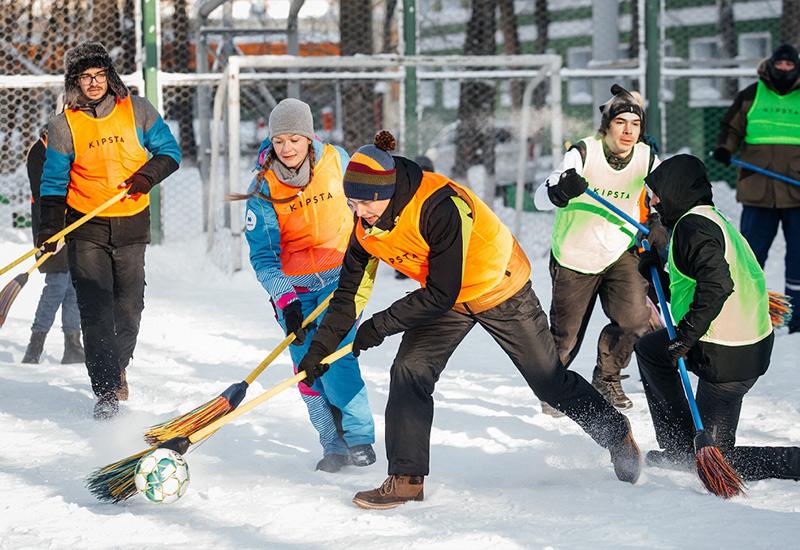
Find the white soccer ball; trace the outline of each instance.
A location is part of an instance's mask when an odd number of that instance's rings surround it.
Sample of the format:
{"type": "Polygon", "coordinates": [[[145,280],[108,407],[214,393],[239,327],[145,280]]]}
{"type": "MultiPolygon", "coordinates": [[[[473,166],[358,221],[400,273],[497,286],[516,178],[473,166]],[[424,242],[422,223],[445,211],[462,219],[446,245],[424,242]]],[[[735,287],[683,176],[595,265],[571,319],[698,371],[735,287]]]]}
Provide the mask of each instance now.
{"type": "Polygon", "coordinates": [[[152,502],[166,504],[175,502],[186,493],[189,483],[189,471],[188,466],[182,455],[170,449],[158,448],[140,459],[136,467],[134,479],[137,490],[152,502]]]}

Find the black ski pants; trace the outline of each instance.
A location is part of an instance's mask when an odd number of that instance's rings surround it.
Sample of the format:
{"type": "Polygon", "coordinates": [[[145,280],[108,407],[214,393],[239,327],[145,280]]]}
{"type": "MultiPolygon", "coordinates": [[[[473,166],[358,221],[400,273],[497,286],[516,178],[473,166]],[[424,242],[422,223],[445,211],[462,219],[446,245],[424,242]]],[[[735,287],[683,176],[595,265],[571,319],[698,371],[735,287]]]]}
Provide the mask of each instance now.
{"type": "Polygon", "coordinates": [[[610,321],[601,331],[598,342],[596,372],[603,377],[618,376],[623,368],[628,367],[636,340],[649,330],[650,307],[647,302],[647,283],[638,272],[638,259],[632,251],[628,251],[618,260],[603,272],[596,274],[583,274],[560,265],[551,254],[550,269],[552,284],[552,298],[550,314],[551,330],[561,362],[568,368],[578,354],[598,296],[603,310],[610,321]]]}
{"type": "MultiPolygon", "coordinates": [[[[765,447],[735,446],[737,428],[744,396],[754,385],[759,377],[739,381],[711,382],[701,376],[697,385],[696,402],[705,431],[712,436],[716,444],[723,452],[731,464],[745,480],[776,478],[800,479],[800,447],[765,447]]],[[[677,367],[672,364],[667,349],[670,340],[666,328],[640,338],[635,346],[635,350],[644,388],[659,446],[669,453],[679,457],[693,454],[693,441],[695,430],[677,367]]],[[[772,347],[772,336],[764,340],[763,345],[772,347]]]]}
{"type": "Polygon", "coordinates": [[[628,425],[624,416],[616,410],[581,376],[564,368],[557,356],[546,317],[529,281],[519,292],[504,302],[482,313],[464,314],[451,310],[430,324],[406,331],[391,369],[390,389],[386,409],[386,443],[390,474],[428,475],[429,470],[430,434],[434,413],[433,393],[435,384],[456,347],[477,323],[490,334],[512,361],[537,397],[564,412],[577,423],[601,446],[608,448],[620,442],[628,433],[628,425]]]}
{"type": "Polygon", "coordinates": [[[144,301],[144,258],[146,245],[142,243],[117,246],[76,239],[68,241],[68,255],[71,272],[78,299],[86,358],[86,365],[94,393],[99,396],[116,391],[120,386],[120,372],[127,367],[135,348],[144,301]]]}

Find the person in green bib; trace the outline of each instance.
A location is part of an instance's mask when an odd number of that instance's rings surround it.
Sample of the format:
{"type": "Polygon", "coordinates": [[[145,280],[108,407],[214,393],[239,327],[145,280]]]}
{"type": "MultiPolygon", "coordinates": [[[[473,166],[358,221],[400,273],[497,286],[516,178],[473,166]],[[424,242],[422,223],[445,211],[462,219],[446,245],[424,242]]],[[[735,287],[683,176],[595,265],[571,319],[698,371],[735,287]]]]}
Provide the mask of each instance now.
{"type": "MultiPolygon", "coordinates": [[[[546,210],[558,207],[552,232],[550,270],[552,281],[552,298],[550,310],[551,330],[561,362],[568,368],[578,353],[598,297],[610,322],[600,332],[592,383],[612,405],[620,409],[632,408],[633,404],[622,388],[622,369],[628,367],[636,340],[650,329],[651,309],[647,301],[647,282],[637,272],[636,233],[634,229],[583,192],[588,187],[636,219],[646,223],[659,238],[654,244],[658,248],[666,246],[667,234],[656,215],[651,215],[647,206],[643,179],[659,162],[653,147],[642,140],[645,119],[640,97],[615,84],[611,87],[612,98],[601,106],[601,124],[597,134],[580,140],[567,151],[560,166],[536,192],[535,203],[538,209],[546,210]]],[[[561,416],[551,407],[542,402],[542,411],[553,416],[561,416]]]]}
{"type": "MultiPolygon", "coordinates": [[[[740,92],[722,119],[716,148],[713,153],[714,158],[725,165],[730,165],[732,155],[741,147],[741,160],[800,181],[800,60],[797,49],[789,44],[782,44],[758,68],[758,81],[740,92]]],[[[785,291],[794,303],[794,313],[788,324],[790,333],[800,333],[800,187],[745,169],[740,169],[737,184],[737,199],[743,206],[740,229],[763,268],[779,225],[782,225],[786,243],[785,268],[785,291]]]]}
{"type": "Polygon", "coordinates": [[[644,336],[635,344],[635,351],[660,451],[648,451],[646,463],[655,467],[694,466],[693,438],[694,427],[679,377],[677,362],[683,356],[688,370],[698,375],[696,402],[705,428],[731,464],[745,480],[775,478],[800,479],[800,447],[735,447],[736,434],[743,398],[769,366],[774,339],[764,275],[755,255],[743,236],[713,204],[712,190],[703,162],[690,155],[678,155],[665,161],[644,180],[652,194],[650,203],[661,215],[663,223],[672,230],[666,272],[660,257],[654,252],[643,253],[639,265],[640,272],[650,277],[651,267],[657,267],[676,327],[676,337],[670,341],[666,328],[644,336]]]}

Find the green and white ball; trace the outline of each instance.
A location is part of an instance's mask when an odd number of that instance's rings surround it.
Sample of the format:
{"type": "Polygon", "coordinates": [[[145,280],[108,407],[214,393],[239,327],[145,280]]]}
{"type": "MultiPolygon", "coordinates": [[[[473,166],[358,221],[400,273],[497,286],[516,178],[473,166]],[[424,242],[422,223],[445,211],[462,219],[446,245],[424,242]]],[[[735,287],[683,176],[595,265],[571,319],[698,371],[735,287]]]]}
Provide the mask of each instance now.
{"type": "Polygon", "coordinates": [[[175,502],[186,493],[189,483],[189,471],[187,463],[180,454],[170,449],[158,448],[140,459],[137,465],[134,478],[136,487],[151,502],[167,504],[175,502]]]}

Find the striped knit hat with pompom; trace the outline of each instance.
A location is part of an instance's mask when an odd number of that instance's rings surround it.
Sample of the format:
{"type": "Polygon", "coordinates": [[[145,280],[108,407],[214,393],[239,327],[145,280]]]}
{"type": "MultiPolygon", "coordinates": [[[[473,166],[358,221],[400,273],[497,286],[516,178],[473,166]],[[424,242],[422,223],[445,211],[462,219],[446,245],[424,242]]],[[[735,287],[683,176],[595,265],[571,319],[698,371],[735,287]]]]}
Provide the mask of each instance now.
{"type": "Polygon", "coordinates": [[[375,137],[373,145],[364,145],[355,152],[348,163],[344,176],[344,191],[346,196],[351,199],[371,201],[389,199],[394,195],[396,178],[396,172],[394,158],[387,152],[395,149],[396,141],[390,132],[382,130],[375,137]]]}

